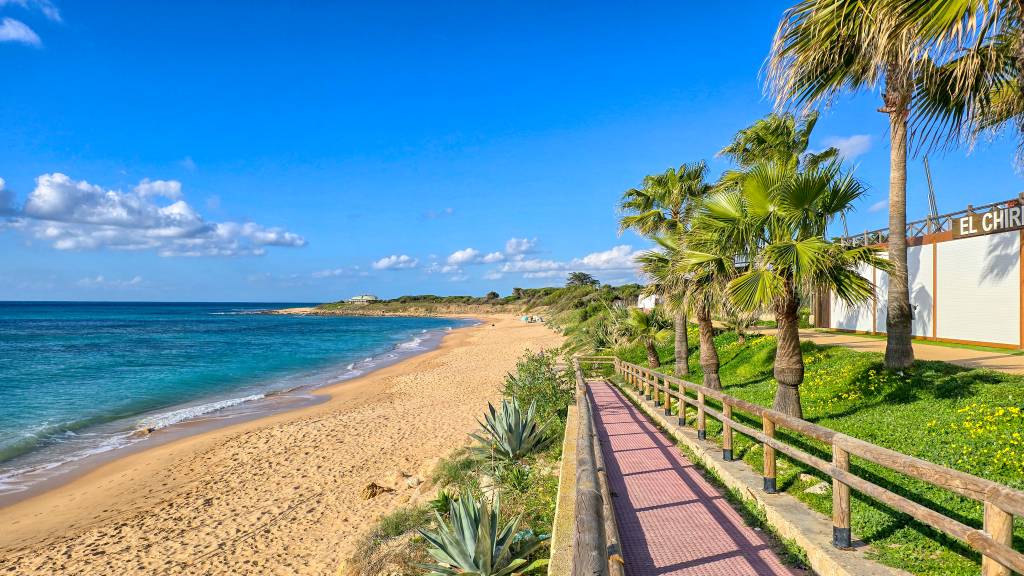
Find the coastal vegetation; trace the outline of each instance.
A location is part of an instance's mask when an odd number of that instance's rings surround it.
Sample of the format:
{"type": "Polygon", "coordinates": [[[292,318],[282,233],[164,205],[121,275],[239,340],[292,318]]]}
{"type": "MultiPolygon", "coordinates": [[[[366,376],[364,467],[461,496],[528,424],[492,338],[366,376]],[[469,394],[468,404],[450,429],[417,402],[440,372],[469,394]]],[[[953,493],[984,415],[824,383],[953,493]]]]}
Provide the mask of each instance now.
{"type": "Polygon", "coordinates": [[[551,352],[528,352],[518,361],[515,371],[506,375],[505,397],[499,410],[489,405],[480,432],[472,436],[473,443],[439,462],[429,480],[435,495],[432,500],[405,506],[381,518],[359,544],[349,566],[352,573],[375,576],[387,573],[477,574],[487,576],[535,572],[546,566],[548,554],[546,543],[553,526],[558,484],[558,470],[567,409],[574,399],[572,374],[557,367],[557,356],[551,352]]]}

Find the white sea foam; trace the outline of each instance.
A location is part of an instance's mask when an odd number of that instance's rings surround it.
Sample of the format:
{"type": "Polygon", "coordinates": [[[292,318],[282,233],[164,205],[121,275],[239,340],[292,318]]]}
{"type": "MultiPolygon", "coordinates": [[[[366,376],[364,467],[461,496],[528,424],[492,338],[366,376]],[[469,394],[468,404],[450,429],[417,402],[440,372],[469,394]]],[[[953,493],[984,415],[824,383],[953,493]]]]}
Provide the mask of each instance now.
{"type": "Polygon", "coordinates": [[[160,429],[207,414],[247,402],[260,400],[266,397],[263,393],[248,396],[228,399],[192,406],[154,415],[140,420],[138,429],[149,431],[160,429]]]}

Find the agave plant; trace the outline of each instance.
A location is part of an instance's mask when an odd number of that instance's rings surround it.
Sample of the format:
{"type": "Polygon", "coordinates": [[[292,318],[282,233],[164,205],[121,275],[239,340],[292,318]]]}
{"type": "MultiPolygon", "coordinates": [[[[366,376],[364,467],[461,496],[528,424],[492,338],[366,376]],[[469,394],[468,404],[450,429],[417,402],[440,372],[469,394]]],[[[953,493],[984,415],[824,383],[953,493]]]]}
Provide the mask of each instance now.
{"type": "Polygon", "coordinates": [[[500,500],[496,496],[491,507],[486,500],[477,501],[469,492],[451,502],[448,522],[435,512],[438,528],[436,532],[419,531],[431,546],[428,551],[437,563],[420,565],[431,574],[452,576],[457,574],[487,576],[506,576],[526,573],[546,565],[548,560],[537,560],[527,565],[527,557],[540,547],[547,540],[547,536],[536,536],[530,531],[517,532],[518,516],[500,528],[500,500]]]}
{"type": "Polygon", "coordinates": [[[500,412],[488,402],[488,411],[483,422],[478,421],[482,428],[481,432],[470,435],[482,444],[475,449],[480,453],[486,455],[493,453],[506,460],[517,461],[528,455],[549,445],[554,438],[549,432],[550,422],[541,425],[536,415],[536,401],[532,402],[525,414],[517,399],[503,399],[500,412]]]}

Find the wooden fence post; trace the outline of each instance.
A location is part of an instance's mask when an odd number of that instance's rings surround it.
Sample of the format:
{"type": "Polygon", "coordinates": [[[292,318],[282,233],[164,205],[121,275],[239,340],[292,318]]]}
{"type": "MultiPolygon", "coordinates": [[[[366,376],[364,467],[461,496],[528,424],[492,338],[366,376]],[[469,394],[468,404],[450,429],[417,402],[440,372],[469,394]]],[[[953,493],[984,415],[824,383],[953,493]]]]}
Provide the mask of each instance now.
{"type": "Polygon", "coordinates": [[[678,416],[679,414],[678,423],[681,426],[686,426],[686,421],[687,409],[688,407],[685,401],[686,396],[685,387],[680,384],[679,391],[679,403],[678,416]]]}
{"type": "Polygon", "coordinates": [[[647,400],[652,400],[652,384],[650,378],[650,372],[644,368],[642,372],[643,376],[642,376],[644,383],[644,393],[647,400]]]}
{"type": "Polygon", "coordinates": [[[704,408],[704,394],[702,391],[698,391],[697,398],[698,405],[697,412],[697,431],[698,439],[702,440],[706,440],[706,428],[705,426],[706,422],[704,408]]]}
{"type": "MultiPolygon", "coordinates": [[[[986,501],[984,505],[984,531],[996,541],[1012,548],[1013,526],[1013,515],[990,502],[986,501]]],[[[1011,570],[987,556],[982,556],[982,576],[1010,576],[1011,570]]]]}
{"type": "Polygon", "coordinates": [[[723,460],[727,462],[732,460],[733,435],[732,431],[732,427],[728,420],[732,418],[732,406],[723,400],[722,411],[723,418],[722,423],[723,428],[722,433],[722,438],[723,460]]]}
{"type": "MultiPolygon", "coordinates": [[[[851,547],[850,513],[850,487],[833,477],[833,544],[836,548],[847,549],[851,547]]],[[[847,451],[833,444],[833,466],[840,470],[849,471],[849,455],[847,451]]]]}
{"type": "MultiPolygon", "coordinates": [[[[774,448],[766,444],[763,444],[763,488],[766,493],[772,494],[776,493],[777,488],[776,481],[776,452],[774,448]]],[[[765,435],[770,438],[774,438],[775,428],[775,423],[766,417],[762,417],[762,430],[765,435]]]]}
{"type": "Polygon", "coordinates": [[[670,416],[672,415],[672,406],[671,385],[667,377],[663,377],[665,408],[665,415],[670,416]]]}

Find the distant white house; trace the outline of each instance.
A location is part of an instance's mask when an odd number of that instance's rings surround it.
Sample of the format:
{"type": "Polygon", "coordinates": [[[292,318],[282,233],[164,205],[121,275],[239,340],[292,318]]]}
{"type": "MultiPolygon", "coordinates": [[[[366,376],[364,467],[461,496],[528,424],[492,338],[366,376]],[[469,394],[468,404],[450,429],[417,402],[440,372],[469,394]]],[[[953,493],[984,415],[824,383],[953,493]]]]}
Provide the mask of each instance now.
{"type": "Polygon", "coordinates": [[[362,294],[353,297],[348,300],[349,303],[362,304],[367,304],[380,301],[380,300],[377,296],[370,294],[362,294]]]}
{"type": "Polygon", "coordinates": [[[661,301],[660,297],[657,295],[650,295],[645,297],[639,295],[637,303],[637,308],[647,311],[654,309],[661,301]]]}

